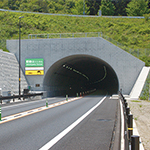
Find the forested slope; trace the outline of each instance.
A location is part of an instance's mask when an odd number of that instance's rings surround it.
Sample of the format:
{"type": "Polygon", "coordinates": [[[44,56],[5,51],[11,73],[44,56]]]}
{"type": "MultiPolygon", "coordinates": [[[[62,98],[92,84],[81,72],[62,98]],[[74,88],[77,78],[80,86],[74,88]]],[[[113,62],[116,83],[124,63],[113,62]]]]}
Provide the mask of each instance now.
{"type": "Polygon", "coordinates": [[[18,39],[19,21],[19,16],[25,16],[21,20],[22,34],[22,38],[28,38],[28,34],[32,34],[53,33],[65,33],[88,32],[101,32],[109,37],[123,44],[127,47],[133,49],[140,49],[143,54],[141,58],[139,58],[146,62],[147,65],[149,65],[149,55],[143,53],[148,49],[150,49],[150,20],[142,19],[117,18],[94,17],[75,17],[65,16],[45,15],[39,14],[25,13],[5,12],[1,12],[0,10],[0,39],[18,39]]]}
{"type": "Polygon", "coordinates": [[[81,14],[94,15],[98,15],[98,11],[102,9],[102,15],[121,16],[131,15],[132,16],[143,16],[143,14],[145,14],[150,13],[150,0],[0,0],[0,8],[11,10],[18,10],[25,11],[38,12],[53,13],[66,14],[83,15],[81,14]]]}

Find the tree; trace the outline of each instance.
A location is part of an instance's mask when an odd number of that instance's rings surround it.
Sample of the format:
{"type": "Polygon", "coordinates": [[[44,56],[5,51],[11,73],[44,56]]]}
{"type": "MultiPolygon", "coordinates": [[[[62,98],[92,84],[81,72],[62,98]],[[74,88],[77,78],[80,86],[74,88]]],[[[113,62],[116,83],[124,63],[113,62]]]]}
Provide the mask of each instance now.
{"type": "Polygon", "coordinates": [[[111,0],[105,1],[107,0],[102,0],[101,3],[100,10],[102,11],[102,15],[104,15],[113,16],[115,12],[115,7],[113,3],[112,4],[111,0]]]}
{"type": "Polygon", "coordinates": [[[18,0],[8,0],[8,8],[12,10],[17,10],[20,6],[21,2],[18,0]]]}
{"type": "Polygon", "coordinates": [[[148,6],[148,1],[142,0],[132,0],[127,6],[126,11],[128,16],[143,16],[143,14],[148,14],[150,12],[148,6]]]}
{"type": "Polygon", "coordinates": [[[114,5],[116,9],[115,10],[115,14],[113,15],[118,16],[120,16],[118,15],[123,16],[127,16],[126,10],[127,4],[132,0],[119,0],[115,1],[112,1],[112,2],[114,5]]]}
{"type": "Polygon", "coordinates": [[[33,2],[32,0],[33,7],[33,11],[38,12],[43,12],[47,13],[48,11],[48,5],[47,7],[48,3],[46,0],[34,0],[33,2]]]}
{"type": "MultiPolygon", "coordinates": [[[[75,5],[71,10],[72,14],[79,15],[83,15],[84,7],[84,5],[83,0],[76,0],[75,5]]],[[[85,14],[88,14],[88,8],[86,4],[85,5],[85,14]]]]}
{"type": "Polygon", "coordinates": [[[75,7],[75,4],[76,0],[66,0],[65,3],[65,8],[64,6],[65,13],[72,13],[71,10],[71,9],[75,7]]]}
{"type": "Polygon", "coordinates": [[[90,15],[97,15],[98,13],[99,7],[100,9],[101,0],[85,0],[86,5],[87,3],[88,10],[90,15]]]}

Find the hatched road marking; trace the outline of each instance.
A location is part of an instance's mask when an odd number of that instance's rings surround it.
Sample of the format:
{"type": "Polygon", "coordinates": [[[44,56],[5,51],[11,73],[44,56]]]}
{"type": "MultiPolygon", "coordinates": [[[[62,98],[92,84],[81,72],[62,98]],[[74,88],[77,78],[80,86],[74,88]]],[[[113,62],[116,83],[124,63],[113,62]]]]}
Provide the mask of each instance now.
{"type": "Polygon", "coordinates": [[[66,102],[66,100],[52,104],[48,105],[48,107],[44,106],[30,110],[23,112],[22,112],[8,116],[2,118],[0,122],[0,124],[8,122],[14,120],[24,117],[29,115],[43,111],[49,109],[62,105],[67,103],[83,98],[81,97],[75,97],[77,98],[72,98],[67,100],[66,102]]]}

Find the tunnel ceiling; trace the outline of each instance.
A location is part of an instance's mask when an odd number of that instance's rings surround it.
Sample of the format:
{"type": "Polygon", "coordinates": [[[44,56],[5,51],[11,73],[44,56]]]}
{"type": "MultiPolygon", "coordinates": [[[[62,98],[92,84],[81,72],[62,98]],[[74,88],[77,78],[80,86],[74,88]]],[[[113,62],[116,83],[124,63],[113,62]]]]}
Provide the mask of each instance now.
{"type": "Polygon", "coordinates": [[[48,94],[48,96],[64,96],[67,94],[71,96],[75,96],[77,94],[89,91],[99,95],[103,95],[107,94],[111,95],[117,93],[119,84],[118,83],[118,79],[115,72],[114,71],[111,66],[102,60],[96,57],[87,55],[73,55],[64,58],[58,61],[51,66],[47,72],[45,76],[43,85],[48,94]]]}

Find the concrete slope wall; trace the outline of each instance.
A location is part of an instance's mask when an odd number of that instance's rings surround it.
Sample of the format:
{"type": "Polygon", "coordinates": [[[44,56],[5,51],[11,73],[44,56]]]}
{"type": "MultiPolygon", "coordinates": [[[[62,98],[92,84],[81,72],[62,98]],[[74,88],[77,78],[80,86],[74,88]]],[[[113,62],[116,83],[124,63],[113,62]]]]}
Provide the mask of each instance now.
{"type": "Polygon", "coordinates": [[[150,67],[143,67],[143,68],[134,86],[130,94],[130,99],[134,100],[135,98],[135,100],[139,99],[139,97],[141,93],[147,78],[149,73],[150,67]]]}
{"type": "MultiPolygon", "coordinates": [[[[123,90],[123,94],[129,94],[145,63],[121,49],[104,39],[100,37],[94,38],[96,37],[91,37],[93,38],[78,38],[56,39],[34,39],[22,40],[21,43],[21,66],[24,73],[25,71],[25,59],[28,58],[44,58],[44,62],[45,74],[52,65],[59,60],[63,58],[71,55],[80,54],[84,54],[94,56],[99,58],[103,60],[109,64],[114,70],[115,71],[118,78],[119,84],[119,88],[123,90]]],[[[27,79],[33,90],[43,90],[42,84],[43,84],[44,77],[45,75],[41,76],[26,76],[27,79]],[[35,84],[39,84],[42,86],[38,87],[35,87],[35,84]]],[[[18,40],[7,40],[7,49],[11,51],[9,52],[15,53],[15,54],[18,59],[19,44],[18,40]]]]}
{"type": "MultiPolygon", "coordinates": [[[[3,96],[7,96],[8,95],[8,91],[11,91],[12,94],[18,94],[19,88],[18,90],[19,84],[19,67],[18,63],[14,54],[2,51],[1,49],[0,52],[0,87],[2,90],[2,94],[3,96]]],[[[27,84],[28,85],[25,78],[23,73],[21,71],[21,87],[22,91],[21,89],[22,92],[24,88],[27,88],[27,84]]]]}

